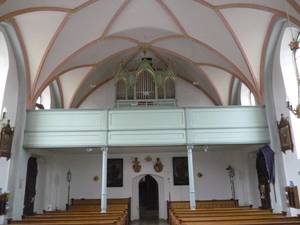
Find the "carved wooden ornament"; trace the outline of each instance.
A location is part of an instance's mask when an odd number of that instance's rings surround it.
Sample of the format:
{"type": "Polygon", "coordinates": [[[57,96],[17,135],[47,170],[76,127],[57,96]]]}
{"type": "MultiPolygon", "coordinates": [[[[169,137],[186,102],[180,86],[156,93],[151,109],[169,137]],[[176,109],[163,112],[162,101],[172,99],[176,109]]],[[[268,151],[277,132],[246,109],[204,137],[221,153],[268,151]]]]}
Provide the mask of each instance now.
{"type": "Polygon", "coordinates": [[[12,127],[11,129],[10,122],[10,120],[8,120],[7,124],[1,129],[0,140],[0,157],[5,157],[8,159],[9,159],[11,155],[11,151],[13,138],[14,131],[12,127]]]}
{"type": "Polygon", "coordinates": [[[140,173],[141,167],[140,162],[139,162],[137,157],[135,157],[132,163],[133,163],[133,167],[132,165],[134,172],[138,173],[139,171],[140,173]]]}

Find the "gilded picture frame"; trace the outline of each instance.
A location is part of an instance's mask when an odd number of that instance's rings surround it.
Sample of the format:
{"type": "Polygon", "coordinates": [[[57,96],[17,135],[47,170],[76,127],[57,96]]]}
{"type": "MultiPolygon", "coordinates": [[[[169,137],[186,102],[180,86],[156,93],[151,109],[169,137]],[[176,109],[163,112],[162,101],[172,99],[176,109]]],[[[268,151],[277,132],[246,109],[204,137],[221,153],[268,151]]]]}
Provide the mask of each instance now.
{"type": "Polygon", "coordinates": [[[281,147],[281,149],[284,153],[288,150],[294,151],[294,147],[292,137],[289,120],[282,115],[284,114],[281,114],[281,119],[279,123],[277,122],[281,147]]]}

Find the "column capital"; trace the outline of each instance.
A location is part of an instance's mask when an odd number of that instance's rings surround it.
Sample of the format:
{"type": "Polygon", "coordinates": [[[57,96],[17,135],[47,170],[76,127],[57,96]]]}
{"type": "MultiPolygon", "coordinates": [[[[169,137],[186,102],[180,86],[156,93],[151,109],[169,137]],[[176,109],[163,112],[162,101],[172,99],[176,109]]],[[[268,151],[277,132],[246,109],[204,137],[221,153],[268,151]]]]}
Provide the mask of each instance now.
{"type": "Polygon", "coordinates": [[[189,151],[193,150],[194,146],[192,145],[187,145],[186,147],[188,151],[189,151]]]}
{"type": "Polygon", "coordinates": [[[102,152],[107,152],[108,150],[108,146],[102,146],[101,149],[102,152]]]}

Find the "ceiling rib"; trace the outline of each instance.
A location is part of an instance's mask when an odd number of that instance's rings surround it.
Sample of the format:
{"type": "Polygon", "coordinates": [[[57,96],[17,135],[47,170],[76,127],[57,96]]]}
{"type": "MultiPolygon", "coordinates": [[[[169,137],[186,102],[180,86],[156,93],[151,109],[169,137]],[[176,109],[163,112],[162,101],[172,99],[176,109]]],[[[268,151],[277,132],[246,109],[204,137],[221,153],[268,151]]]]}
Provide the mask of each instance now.
{"type": "Polygon", "coordinates": [[[89,0],[84,3],[73,9],[72,9],[71,13],[75,13],[93,4],[97,2],[99,0],[89,0]]]}
{"type": "Polygon", "coordinates": [[[111,27],[118,17],[123,11],[126,7],[129,4],[130,0],[125,0],[119,8],[115,13],[105,28],[100,38],[100,39],[104,38],[109,31],[111,27]]]}
{"type": "Polygon", "coordinates": [[[22,9],[14,11],[4,15],[0,16],[0,22],[8,20],[14,17],[19,15],[33,12],[50,11],[64,12],[69,13],[71,12],[71,9],[59,7],[32,7],[30,8],[22,9]]]}
{"type": "Polygon", "coordinates": [[[232,76],[230,83],[228,97],[228,105],[231,105],[232,104],[231,99],[232,101],[233,86],[235,78],[236,77],[232,76]]]}
{"type": "Polygon", "coordinates": [[[212,4],[206,1],[202,0],[193,0],[198,3],[199,3],[204,6],[210,9],[215,10],[215,5],[212,4]]]}
{"type": "Polygon", "coordinates": [[[36,74],[34,82],[33,81],[32,91],[31,95],[34,95],[34,93],[37,87],[37,83],[39,79],[41,72],[42,69],[45,63],[47,57],[55,42],[58,36],[65,26],[70,17],[70,16],[69,12],[64,18],[60,25],[58,27],[50,41],[47,47],[45,52],[44,53],[41,61],[38,67],[37,74],[36,74]]]}
{"type": "Polygon", "coordinates": [[[183,34],[187,36],[188,34],[187,32],[182,25],[178,19],[169,7],[161,0],[156,0],[166,12],[177,26],[183,34]]]}
{"type": "MultiPolygon", "coordinates": [[[[69,60],[73,57],[77,56],[78,55],[87,48],[94,44],[98,42],[105,41],[103,40],[115,39],[119,38],[121,41],[122,39],[125,40],[130,41],[136,44],[136,43],[140,43],[139,42],[131,38],[126,38],[128,37],[123,38],[120,36],[112,36],[110,37],[106,37],[101,39],[98,38],[86,44],[72,53],[61,62],[56,67],[51,73],[48,77],[48,78],[53,76],[57,73],[61,66],[63,66],[69,60]]],[[[46,81],[42,82],[45,83],[46,81]]]]}
{"type": "MultiPolygon", "coordinates": [[[[280,10],[265,6],[261,5],[252,4],[246,3],[231,3],[229,4],[224,4],[215,6],[217,9],[222,10],[220,9],[237,8],[247,8],[260,10],[270,12],[279,16],[287,19],[287,17],[286,12],[280,10]]],[[[294,23],[299,26],[300,26],[300,21],[296,18],[292,16],[289,15],[289,19],[294,23]]]]}
{"type": "Polygon", "coordinates": [[[300,5],[294,0],[287,0],[287,1],[300,15],[300,5]]]}
{"type": "MultiPolygon", "coordinates": [[[[222,105],[222,102],[220,98],[219,97],[217,91],[216,94],[218,99],[214,99],[202,86],[198,85],[194,86],[199,89],[201,91],[216,105],[222,105]]],[[[152,52],[158,58],[163,61],[165,65],[169,65],[168,64],[158,52],[153,48],[152,48],[148,50],[152,52]]],[[[201,72],[202,74],[210,85],[212,86],[215,91],[216,91],[213,84],[203,71],[198,67],[196,67],[196,70],[199,70],[200,74],[201,72]]],[[[191,81],[187,78],[184,78],[184,77],[177,74],[180,78],[185,80],[187,82],[193,85],[193,81],[191,81]]]]}
{"type": "Polygon", "coordinates": [[[59,78],[57,78],[56,83],[57,81],[57,85],[60,93],[61,105],[61,107],[64,108],[65,106],[64,100],[64,96],[62,86],[59,78]]]}
{"type": "MultiPolygon", "coordinates": [[[[230,61],[230,60],[215,49],[208,45],[196,39],[191,37],[187,37],[180,35],[174,35],[167,37],[159,38],[153,41],[152,40],[152,44],[160,41],[171,39],[188,39],[200,45],[205,47],[211,51],[215,53],[228,63],[233,67],[234,67],[237,72],[239,73],[240,77],[243,77],[243,83],[244,81],[246,85],[248,85],[250,90],[255,90],[254,94],[255,92],[256,94],[256,88],[248,79],[240,70],[237,66],[230,61]]],[[[194,63],[196,62],[191,61],[194,63]]],[[[231,72],[230,72],[231,74],[233,73],[231,72]]],[[[155,47],[157,47],[156,45],[155,47]]]]}
{"type": "MultiPolygon", "coordinates": [[[[54,80],[59,76],[62,75],[61,73],[57,74],[56,73],[52,73],[43,83],[39,88],[35,94],[34,97],[34,101],[35,101],[45,88],[54,80]]],[[[109,61],[113,58],[119,54],[123,53],[124,52],[132,50],[138,47],[136,47],[136,46],[134,47],[117,52],[96,63],[97,66],[99,66],[99,64],[103,64],[108,61],[109,61]]]]}
{"type": "Polygon", "coordinates": [[[57,81],[60,77],[61,76],[68,72],[69,72],[76,69],[88,67],[93,67],[96,65],[94,64],[82,64],[84,65],[80,65],[69,68],[65,70],[58,74],[56,79],[57,81]]]}
{"type": "Polygon", "coordinates": [[[178,57],[193,64],[204,65],[211,65],[211,66],[219,68],[224,70],[236,77],[244,83],[253,93],[257,98],[257,94],[256,90],[251,82],[241,74],[234,71],[228,71],[228,70],[221,67],[217,65],[204,63],[199,63],[195,62],[190,59],[178,54],[178,53],[172,51],[168,49],[163,48],[155,46],[155,47],[152,48],[160,49],[160,50],[168,52],[170,54],[178,57]]]}
{"type": "MultiPolygon", "coordinates": [[[[237,36],[233,29],[222,13],[218,10],[215,10],[215,12],[221,20],[225,27],[232,37],[240,52],[242,56],[244,61],[246,64],[251,76],[253,83],[257,90],[259,89],[257,80],[256,79],[254,73],[244,49],[241,44],[240,41],[237,36]]],[[[259,97],[260,98],[261,98],[260,94],[259,97]]]]}
{"type": "MultiPolygon", "coordinates": [[[[90,45],[88,44],[92,44],[97,41],[98,41],[98,39],[102,39],[104,37],[106,30],[108,30],[110,26],[114,19],[114,16],[118,16],[117,15],[120,10],[121,13],[122,9],[122,6],[125,7],[127,5],[123,3],[122,5],[117,11],[108,24],[100,38],[90,42],[85,45],[84,46],[73,53],[71,55],[75,54],[74,55],[74,56],[77,54],[78,50],[85,48],[86,47],[90,45]]],[[[65,26],[66,23],[70,17],[71,14],[68,14],[65,18],[63,22],[59,28],[57,33],[55,35],[52,43],[50,48],[47,52],[47,56],[49,54],[50,50],[52,47],[59,34],[60,34],[65,26]]],[[[92,0],[85,3],[80,6],[75,10],[76,12],[83,9],[83,8],[87,7],[92,4],[96,2],[97,1],[92,0]]],[[[37,82],[39,77],[38,78],[35,80],[33,92],[37,91],[36,90],[37,82]]],[[[68,57],[54,69],[54,71],[67,60],[70,58],[68,57]]],[[[41,67],[39,72],[39,76],[40,76],[41,71],[42,67],[41,67]]],[[[125,3],[127,2],[127,4],[129,0],[127,0],[125,3]]],[[[45,57],[43,64],[45,63],[45,57]]]]}
{"type": "MultiPolygon", "coordinates": [[[[266,50],[273,26],[279,18],[279,17],[286,18],[287,16],[285,12],[272,6],[267,6],[251,3],[235,3],[214,5],[204,0],[192,0],[199,3],[210,9],[215,11],[232,37],[240,51],[246,64],[252,78],[249,78],[233,63],[225,56],[222,53],[197,39],[190,37],[176,16],[164,1],[160,0],[156,0],[184,35],[172,35],[153,39],[150,43],[151,45],[160,41],[178,38],[185,38],[205,47],[226,61],[234,71],[226,71],[242,81],[254,94],[257,98],[259,103],[263,103],[264,81],[264,73],[266,50]],[[256,79],[248,57],[237,35],[234,31],[230,24],[220,10],[228,8],[250,8],[270,12],[274,14],[267,28],[267,32],[264,38],[263,45],[260,53],[261,57],[259,72],[259,78],[256,79]]],[[[132,0],[125,0],[112,16],[112,17],[104,29],[101,36],[95,40],[88,43],[75,51],[65,58],[46,75],[48,76],[39,86],[39,81],[41,78],[43,68],[46,63],[49,53],[54,45],[57,38],[67,22],[67,18],[74,13],[97,2],[99,0],[88,0],[75,8],[59,7],[34,7],[26,8],[7,13],[7,14],[0,16],[0,22],[6,20],[11,23],[16,31],[22,49],[22,53],[24,58],[27,81],[29,83],[29,87],[32,85],[27,97],[31,101],[47,82],[55,76],[66,62],[79,54],[87,48],[96,42],[101,40],[112,39],[123,39],[139,45],[142,44],[137,40],[133,38],[116,35],[106,37],[114,23],[129,3],[132,0]],[[26,13],[34,12],[35,11],[56,11],[67,12],[66,16],[61,23],[54,34],[49,43],[38,67],[37,73],[32,84],[31,80],[28,53],[18,24],[13,18],[14,16],[26,13]]],[[[294,10],[300,13],[300,5],[294,0],[287,0],[294,10]]],[[[300,21],[297,16],[290,16],[291,21],[300,27],[300,21]]],[[[177,53],[167,49],[161,48],[162,51],[170,51],[174,55],[179,53],[177,53]]],[[[227,69],[220,66],[209,64],[212,66],[225,70],[227,69]]],[[[203,65],[203,63],[190,61],[192,63],[198,65],[203,65]]],[[[0,0],[0,5],[6,2],[6,0],[0,0]]],[[[180,58],[186,58],[184,57],[179,54],[180,58]]],[[[160,49],[158,46],[154,48],[160,49]]],[[[63,73],[59,73],[58,77],[63,73]]],[[[29,103],[34,104],[34,101],[29,103]]],[[[218,97],[220,98],[219,92],[218,97]]]]}
{"type": "Polygon", "coordinates": [[[236,65],[233,63],[225,56],[212,47],[203,42],[199,41],[199,40],[194,38],[190,36],[176,35],[172,35],[170,36],[166,36],[161,38],[157,38],[157,39],[152,41],[151,43],[153,44],[164,40],[175,39],[187,39],[193,41],[193,42],[202,46],[218,55],[220,57],[228,63],[233,67],[244,77],[248,80],[236,65]]]}
{"type": "Polygon", "coordinates": [[[265,67],[266,53],[270,38],[274,25],[278,19],[278,16],[276,15],[274,15],[271,20],[268,26],[266,34],[264,39],[263,46],[261,53],[260,73],[260,93],[262,97],[262,99],[258,102],[262,104],[264,101],[263,97],[264,95],[264,85],[265,71],[265,67]]]}
{"type": "MultiPolygon", "coordinates": [[[[96,69],[98,65],[96,65],[85,77],[77,88],[75,92],[74,93],[73,97],[72,97],[70,106],[73,107],[71,106],[75,105],[75,98],[77,95],[77,94],[81,89],[81,88],[86,81],[88,80],[89,76],[91,76],[92,72],[96,69]]],[[[139,52],[139,49],[138,49],[126,60],[125,65],[126,65],[134,58],[136,57],[139,52]]],[[[101,62],[98,63],[102,64],[101,62]]],[[[114,76],[113,77],[114,79],[114,76]]]]}

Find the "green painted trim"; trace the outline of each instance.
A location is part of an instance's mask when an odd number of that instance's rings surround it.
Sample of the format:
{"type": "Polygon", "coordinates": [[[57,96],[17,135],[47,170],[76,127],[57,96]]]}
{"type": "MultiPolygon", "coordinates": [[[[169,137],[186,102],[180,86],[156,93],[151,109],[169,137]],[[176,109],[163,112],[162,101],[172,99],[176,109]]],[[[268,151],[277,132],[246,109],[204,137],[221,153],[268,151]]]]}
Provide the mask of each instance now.
{"type": "Polygon", "coordinates": [[[27,121],[26,125],[24,147],[29,148],[64,148],[114,146],[152,146],[183,145],[192,144],[196,145],[209,144],[260,144],[269,143],[270,140],[268,127],[264,107],[242,107],[235,106],[231,107],[216,107],[157,109],[121,110],[56,110],[34,111],[27,111],[27,121]]]}

